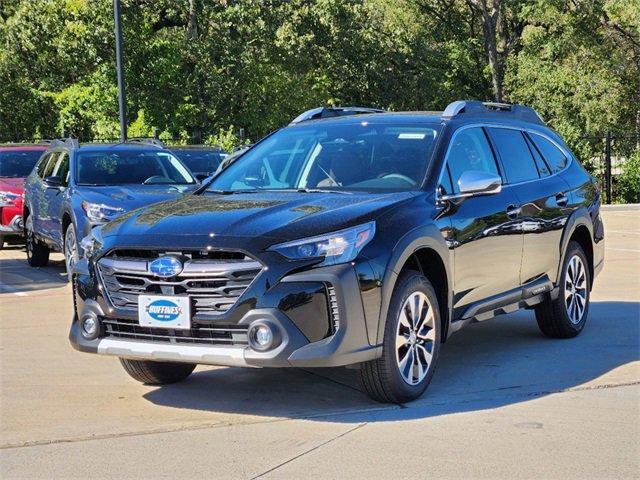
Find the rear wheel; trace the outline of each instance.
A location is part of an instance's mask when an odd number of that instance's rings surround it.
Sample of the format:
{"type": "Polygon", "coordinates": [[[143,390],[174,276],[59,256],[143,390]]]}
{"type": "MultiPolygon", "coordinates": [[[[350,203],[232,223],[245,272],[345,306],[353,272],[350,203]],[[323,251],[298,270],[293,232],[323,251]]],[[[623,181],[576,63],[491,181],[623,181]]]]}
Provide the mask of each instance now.
{"type": "Polygon", "coordinates": [[[0,249],[1,251],[4,247],[5,242],[4,235],[0,235],[0,249]]]}
{"type": "Polygon", "coordinates": [[[416,399],[425,391],[434,373],[440,347],[441,327],[437,297],[431,283],[423,276],[417,272],[409,271],[402,274],[399,278],[391,300],[386,323],[382,355],[379,359],[364,363],[360,371],[361,384],[368,395],[376,401],[391,403],[402,403],[416,399]]]}
{"type": "Polygon", "coordinates": [[[548,299],[535,308],[536,319],[540,329],[545,335],[554,338],[571,338],[577,336],[585,326],[589,308],[591,279],[587,259],[580,245],[572,240],[568,246],[560,279],[559,294],[555,300],[548,299]]]}
{"type": "Polygon", "coordinates": [[[134,379],[145,384],[152,385],[159,385],[175,383],[184,380],[192,373],[197,364],[174,362],[162,362],[139,360],[120,358],[120,361],[126,372],[134,379]]]}
{"type": "Polygon", "coordinates": [[[49,260],[50,250],[47,246],[39,241],[36,237],[33,231],[33,222],[31,217],[27,217],[25,242],[26,246],[27,259],[30,266],[37,267],[46,266],[49,260]]]}

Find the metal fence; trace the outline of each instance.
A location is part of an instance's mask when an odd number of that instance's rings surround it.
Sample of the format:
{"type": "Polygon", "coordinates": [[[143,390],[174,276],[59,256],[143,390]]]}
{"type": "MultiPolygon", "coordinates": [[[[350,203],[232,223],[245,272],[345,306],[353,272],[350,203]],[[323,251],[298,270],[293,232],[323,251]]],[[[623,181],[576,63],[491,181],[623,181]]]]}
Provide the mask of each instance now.
{"type": "Polygon", "coordinates": [[[607,204],[616,203],[626,200],[621,197],[621,176],[630,157],[640,150],[640,137],[636,134],[625,134],[608,132],[603,136],[585,137],[593,147],[595,155],[589,159],[583,159],[584,166],[598,179],[607,204]]]}

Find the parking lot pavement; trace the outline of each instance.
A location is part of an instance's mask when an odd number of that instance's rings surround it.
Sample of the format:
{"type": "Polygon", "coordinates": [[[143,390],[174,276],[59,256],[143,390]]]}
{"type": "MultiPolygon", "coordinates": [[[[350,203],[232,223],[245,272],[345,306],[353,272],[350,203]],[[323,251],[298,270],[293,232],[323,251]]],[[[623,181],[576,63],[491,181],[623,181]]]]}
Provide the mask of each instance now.
{"type": "Polygon", "coordinates": [[[604,212],[607,233],[606,266],[595,285],[587,329],[577,339],[558,341],[540,336],[532,312],[520,312],[468,327],[445,343],[438,368],[427,394],[417,401],[400,407],[373,403],[358,389],[355,371],[246,369],[200,367],[185,383],[162,387],[142,386],[127,377],[116,359],[78,353],[68,345],[67,334],[72,312],[70,290],[59,254],[49,268],[31,269],[26,264],[23,250],[12,246],[0,252],[0,475],[4,478],[257,478],[414,478],[439,477],[526,478],[640,478],[640,208],[604,212]]]}

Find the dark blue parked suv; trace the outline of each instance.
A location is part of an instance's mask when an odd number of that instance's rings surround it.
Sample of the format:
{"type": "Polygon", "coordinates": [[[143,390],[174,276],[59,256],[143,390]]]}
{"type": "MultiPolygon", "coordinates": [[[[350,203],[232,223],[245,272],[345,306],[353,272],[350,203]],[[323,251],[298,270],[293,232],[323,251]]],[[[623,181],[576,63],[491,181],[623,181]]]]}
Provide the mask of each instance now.
{"type": "Polygon", "coordinates": [[[61,141],[54,141],[27,178],[25,184],[24,216],[28,263],[32,266],[42,266],[47,264],[51,250],[64,252],[68,272],[79,257],[79,239],[89,234],[93,227],[104,223],[127,211],[178,196],[195,188],[199,184],[185,165],[159,142],[151,140],[134,140],[117,144],[79,144],[74,138],[61,141]]]}

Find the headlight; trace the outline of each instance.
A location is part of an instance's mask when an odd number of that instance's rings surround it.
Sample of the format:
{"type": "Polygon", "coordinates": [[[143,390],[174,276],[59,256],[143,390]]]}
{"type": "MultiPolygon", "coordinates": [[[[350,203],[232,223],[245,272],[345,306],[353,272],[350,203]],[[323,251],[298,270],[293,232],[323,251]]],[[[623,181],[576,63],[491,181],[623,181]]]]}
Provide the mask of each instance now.
{"type": "Polygon", "coordinates": [[[16,200],[22,197],[20,194],[17,194],[12,192],[4,191],[0,191],[0,206],[4,206],[13,205],[16,200]]]}
{"type": "Polygon", "coordinates": [[[333,265],[348,262],[354,259],[362,249],[373,237],[375,233],[375,222],[368,223],[354,227],[320,236],[284,243],[270,247],[270,250],[276,251],[287,258],[293,260],[298,260],[318,258],[325,258],[319,265],[333,265]]]}
{"type": "Polygon", "coordinates": [[[103,204],[99,204],[82,201],[82,207],[86,214],[89,219],[94,222],[99,223],[106,222],[113,219],[120,214],[125,211],[121,208],[108,206],[103,204]]]}
{"type": "Polygon", "coordinates": [[[91,232],[87,236],[82,239],[80,243],[80,247],[84,257],[87,258],[91,257],[95,252],[99,250],[102,246],[103,241],[101,233],[101,228],[102,227],[98,226],[93,228],[91,232]]]}

